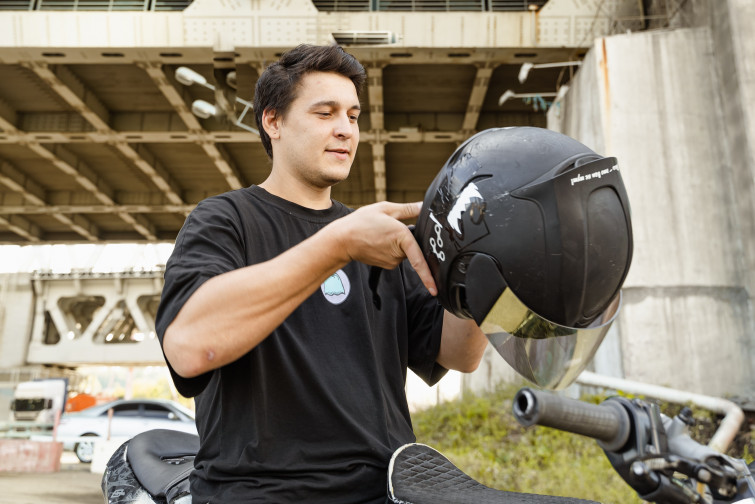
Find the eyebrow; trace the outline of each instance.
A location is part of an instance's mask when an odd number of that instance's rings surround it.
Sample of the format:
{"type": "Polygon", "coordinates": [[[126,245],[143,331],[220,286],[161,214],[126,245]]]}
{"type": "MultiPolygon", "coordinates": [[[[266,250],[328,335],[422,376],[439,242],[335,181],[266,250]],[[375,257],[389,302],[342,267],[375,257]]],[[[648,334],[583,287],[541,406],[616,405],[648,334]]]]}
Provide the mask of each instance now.
{"type": "MultiPolygon", "coordinates": [[[[310,110],[311,109],[321,106],[327,106],[331,107],[336,108],[340,107],[340,103],[336,101],[332,100],[325,100],[321,101],[315,103],[310,106],[310,110]]],[[[361,111],[361,108],[359,104],[355,104],[348,108],[348,110],[357,110],[361,111]]]]}

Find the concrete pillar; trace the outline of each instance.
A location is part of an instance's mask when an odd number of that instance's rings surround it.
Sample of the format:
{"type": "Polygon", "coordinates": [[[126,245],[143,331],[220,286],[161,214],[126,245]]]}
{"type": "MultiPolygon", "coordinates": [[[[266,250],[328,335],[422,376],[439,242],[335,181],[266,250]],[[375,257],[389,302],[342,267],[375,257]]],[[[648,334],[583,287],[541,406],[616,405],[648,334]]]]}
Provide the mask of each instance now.
{"type": "Polygon", "coordinates": [[[30,274],[24,273],[0,275],[0,369],[5,369],[19,367],[25,365],[34,309],[34,298],[30,274]]]}
{"type": "MultiPolygon", "coordinates": [[[[617,156],[631,202],[635,244],[634,260],[626,283],[624,307],[615,336],[621,350],[620,364],[627,378],[708,394],[750,394],[755,384],[751,371],[755,363],[755,324],[753,314],[753,293],[755,269],[755,204],[753,151],[755,72],[748,63],[755,60],[752,26],[755,8],[749,1],[716,2],[708,26],[628,34],[597,39],[557,113],[552,109],[553,126],[604,155],[617,156]]],[[[610,367],[605,352],[598,351],[596,367],[610,367]]]]}

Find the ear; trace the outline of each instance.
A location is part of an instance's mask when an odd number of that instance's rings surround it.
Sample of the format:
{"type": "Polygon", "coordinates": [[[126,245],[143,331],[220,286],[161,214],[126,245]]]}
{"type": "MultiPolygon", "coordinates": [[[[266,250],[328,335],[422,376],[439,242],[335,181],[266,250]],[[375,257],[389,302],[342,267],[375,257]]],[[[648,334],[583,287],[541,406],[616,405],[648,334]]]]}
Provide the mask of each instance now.
{"type": "Polygon", "coordinates": [[[264,109],[262,117],[262,125],[265,131],[271,139],[275,139],[279,138],[279,129],[280,118],[273,109],[264,109]]]}

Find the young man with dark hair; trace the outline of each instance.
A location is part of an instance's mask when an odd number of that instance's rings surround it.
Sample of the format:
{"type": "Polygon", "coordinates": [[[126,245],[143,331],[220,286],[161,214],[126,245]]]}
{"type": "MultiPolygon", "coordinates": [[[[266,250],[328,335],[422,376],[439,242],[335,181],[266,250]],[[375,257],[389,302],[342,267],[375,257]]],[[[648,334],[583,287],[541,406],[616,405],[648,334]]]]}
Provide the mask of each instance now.
{"type": "Polygon", "coordinates": [[[347,177],[359,143],[359,94],[366,76],[361,64],[338,46],[300,46],[288,52],[262,73],[255,90],[255,114],[264,146],[272,160],[271,174],[263,183],[203,200],[187,218],[166,269],[164,288],[156,326],[175,384],[182,395],[195,396],[200,445],[191,479],[193,502],[198,503],[385,503],[388,463],[393,450],[414,439],[404,388],[407,366],[432,385],[449,369],[472,371],[478,364],[487,341],[475,324],[446,313],[433,297],[437,289],[416,241],[401,220],[417,217],[421,205],[381,202],[352,211],[330,198],[330,188],[347,177]],[[371,266],[385,267],[376,288],[381,304],[376,306],[368,280],[371,266]]]}

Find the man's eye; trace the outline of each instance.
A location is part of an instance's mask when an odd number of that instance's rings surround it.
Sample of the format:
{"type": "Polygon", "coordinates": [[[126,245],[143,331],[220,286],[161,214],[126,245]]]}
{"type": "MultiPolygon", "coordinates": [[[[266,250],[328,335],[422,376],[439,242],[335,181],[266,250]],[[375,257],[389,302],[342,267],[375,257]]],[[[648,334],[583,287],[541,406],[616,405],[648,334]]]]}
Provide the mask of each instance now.
{"type": "Polygon", "coordinates": [[[321,116],[323,117],[327,117],[331,115],[329,112],[317,112],[316,114],[321,116]]]}
{"type": "Polygon", "coordinates": [[[359,116],[355,115],[351,115],[350,118],[353,122],[356,122],[359,118],[359,116]]]}

